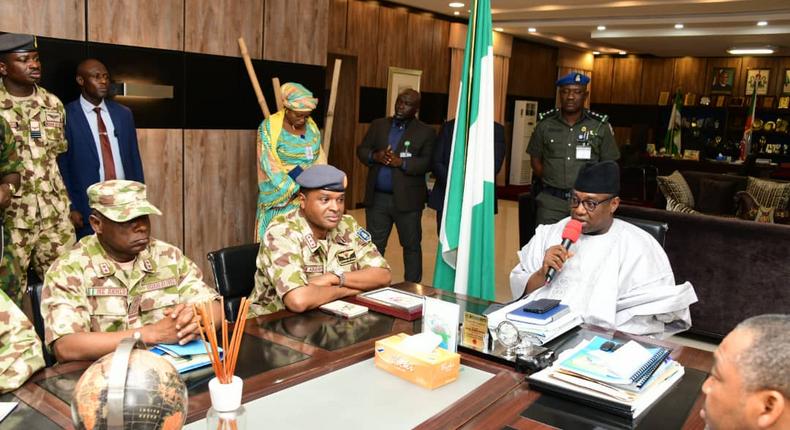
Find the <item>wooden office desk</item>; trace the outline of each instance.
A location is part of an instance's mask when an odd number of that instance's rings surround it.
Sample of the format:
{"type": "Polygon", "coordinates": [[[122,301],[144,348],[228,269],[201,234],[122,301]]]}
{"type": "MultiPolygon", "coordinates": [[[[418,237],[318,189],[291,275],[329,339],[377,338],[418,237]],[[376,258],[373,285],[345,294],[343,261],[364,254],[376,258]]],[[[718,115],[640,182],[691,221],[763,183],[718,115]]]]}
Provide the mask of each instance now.
{"type": "MultiPolygon", "coordinates": [[[[353,320],[344,320],[316,311],[299,315],[284,311],[247,321],[237,372],[245,381],[243,401],[248,402],[372,357],[374,341],[399,332],[413,333],[420,330],[420,321],[410,322],[375,313],[371,313],[353,320]]],[[[421,429],[474,428],[501,428],[507,426],[517,429],[539,429],[551,427],[521,416],[522,411],[540,398],[541,394],[528,388],[523,375],[506,366],[466,353],[462,353],[462,364],[495,374],[493,378],[417,427],[421,429]]],[[[11,428],[23,425],[27,429],[72,428],[70,407],[71,389],[90,362],[72,362],[42,370],[17,391],[1,397],[1,401],[18,400],[23,403],[0,426],[11,428]]],[[[189,387],[188,423],[203,418],[210,404],[206,383],[213,374],[209,368],[188,373],[185,379],[189,387]]],[[[676,345],[672,356],[688,368],[694,368],[708,372],[713,358],[709,352],[676,345]]],[[[457,301],[470,309],[478,310],[487,306],[488,302],[456,295],[416,284],[401,284],[401,288],[416,293],[457,301]]],[[[703,399],[699,396],[683,427],[690,429],[703,429],[705,424],[698,416],[703,399]]],[[[611,335],[615,333],[587,326],[584,333],[611,335]]]]}

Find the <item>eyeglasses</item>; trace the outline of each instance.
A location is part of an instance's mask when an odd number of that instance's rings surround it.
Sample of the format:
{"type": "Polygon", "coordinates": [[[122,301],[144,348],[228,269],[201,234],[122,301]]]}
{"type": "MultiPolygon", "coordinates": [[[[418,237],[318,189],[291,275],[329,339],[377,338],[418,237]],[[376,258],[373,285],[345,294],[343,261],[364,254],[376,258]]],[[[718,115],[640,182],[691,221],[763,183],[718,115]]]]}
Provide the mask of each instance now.
{"type": "Polygon", "coordinates": [[[586,210],[590,213],[594,212],[597,207],[602,204],[613,199],[617,195],[613,195],[603,200],[599,201],[591,200],[592,199],[584,200],[580,200],[577,196],[573,195],[570,198],[570,208],[577,208],[581,203],[586,210]]]}

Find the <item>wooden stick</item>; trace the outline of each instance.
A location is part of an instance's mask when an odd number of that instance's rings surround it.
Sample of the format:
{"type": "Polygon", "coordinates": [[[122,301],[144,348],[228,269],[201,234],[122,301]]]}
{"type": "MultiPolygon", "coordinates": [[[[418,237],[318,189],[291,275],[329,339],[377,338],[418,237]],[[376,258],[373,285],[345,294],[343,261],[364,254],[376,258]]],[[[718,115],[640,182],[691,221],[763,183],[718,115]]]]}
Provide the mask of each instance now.
{"type": "Polygon", "coordinates": [[[201,316],[201,323],[199,323],[199,331],[211,363],[216,376],[219,377],[220,371],[218,366],[213,357],[212,350],[210,346],[203,328],[206,323],[204,314],[198,311],[197,307],[193,305],[194,310],[201,316]]]}
{"type": "Polygon", "coordinates": [[[270,113],[265,99],[259,84],[259,82],[250,57],[247,48],[246,44],[243,38],[239,38],[238,42],[244,63],[250,79],[258,102],[262,110],[263,115],[265,119],[269,117],[270,113]]]}
{"type": "Polygon", "coordinates": [[[278,113],[283,109],[283,104],[280,81],[278,77],[274,77],[272,80],[275,97],[276,104],[278,113]]]}
{"type": "Polygon", "coordinates": [[[322,138],[322,147],[325,157],[328,159],[331,142],[335,107],[337,94],[337,90],[339,83],[339,76],[342,63],[341,59],[337,58],[335,60],[329,100],[327,107],[326,119],[324,131],[322,138]]]}
{"type": "Polygon", "coordinates": [[[240,321],[239,323],[240,325],[237,337],[234,354],[233,360],[231,363],[231,369],[232,373],[235,372],[238,357],[238,353],[246,324],[248,311],[250,303],[250,301],[243,298],[243,301],[241,305],[241,311],[239,315],[240,321]]]}

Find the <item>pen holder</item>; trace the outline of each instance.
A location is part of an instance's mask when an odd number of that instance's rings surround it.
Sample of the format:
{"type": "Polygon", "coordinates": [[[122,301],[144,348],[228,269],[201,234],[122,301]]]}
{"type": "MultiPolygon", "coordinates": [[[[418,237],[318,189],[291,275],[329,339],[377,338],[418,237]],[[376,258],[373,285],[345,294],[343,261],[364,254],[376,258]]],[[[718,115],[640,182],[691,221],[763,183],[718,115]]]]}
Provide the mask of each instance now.
{"type": "Polygon", "coordinates": [[[231,384],[223,384],[215,377],[209,381],[209,390],[212,406],[217,412],[226,412],[235,410],[239,408],[241,404],[241,400],[243,385],[243,380],[237,376],[233,375],[231,384]]]}

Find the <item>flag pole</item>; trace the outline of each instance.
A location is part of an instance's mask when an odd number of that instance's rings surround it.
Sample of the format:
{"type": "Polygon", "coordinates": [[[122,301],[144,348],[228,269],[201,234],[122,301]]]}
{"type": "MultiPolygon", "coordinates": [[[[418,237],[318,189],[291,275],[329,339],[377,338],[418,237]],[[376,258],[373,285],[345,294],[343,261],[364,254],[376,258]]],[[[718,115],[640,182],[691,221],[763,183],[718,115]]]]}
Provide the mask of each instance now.
{"type": "MultiPolygon", "coordinates": [[[[467,99],[464,122],[467,129],[464,135],[464,151],[465,159],[468,154],[469,140],[469,122],[471,114],[471,102],[474,77],[474,64],[475,64],[473,55],[475,51],[476,43],[477,22],[478,14],[478,4],[479,0],[473,0],[471,27],[468,31],[472,31],[470,37],[467,38],[471,41],[467,48],[469,51],[470,59],[467,70],[468,74],[468,77],[465,88],[467,99]]],[[[464,177],[465,177],[467,163],[465,161],[463,165],[464,177]]],[[[458,119],[456,119],[456,124],[458,124],[458,119]]]]}

